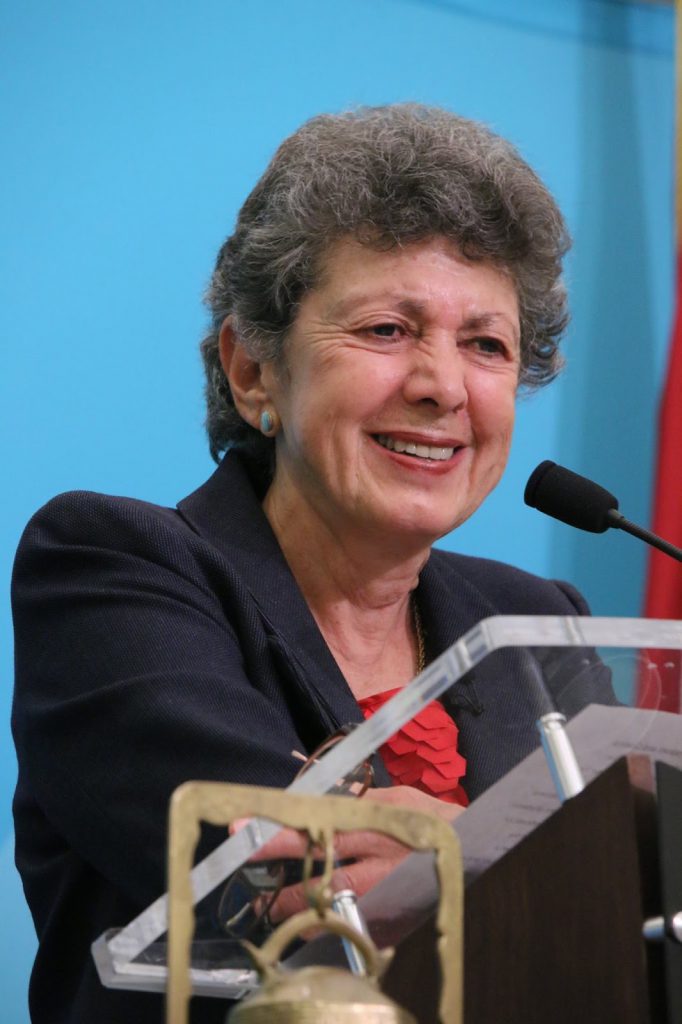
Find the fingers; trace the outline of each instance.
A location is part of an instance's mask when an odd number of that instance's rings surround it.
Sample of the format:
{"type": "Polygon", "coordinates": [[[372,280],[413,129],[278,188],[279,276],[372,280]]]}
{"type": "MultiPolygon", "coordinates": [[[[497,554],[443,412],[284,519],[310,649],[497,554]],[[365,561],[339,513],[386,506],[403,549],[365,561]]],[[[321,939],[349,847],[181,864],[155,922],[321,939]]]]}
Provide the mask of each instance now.
{"type": "MultiPolygon", "coordinates": [[[[372,888],[395,868],[409,851],[401,846],[396,855],[388,858],[372,857],[335,869],[332,878],[332,892],[339,892],[345,889],[352,889],[359,897],[372,888]]],[[[303,883],[285,887],[272,905],[269,912],[270,919],[275,924],[307,908],[309,904],[303,883]]]]}
{"type": "MultiPolygon", "coordinates": [[[[335,859],[350,859],[369,856],[392,858],[405,849],[399,842],[378,832],[366,830],[357,830],[349,832],[339,832],[334,835],[334,849],[335,859]]],[[[253,863],[268,860],[303,858],[308,848],[308,838],[306,834],[285,828],[249,858],[249,863],[253,863]]],[[[324,851],[317,847],[314,852],[314,860],[324,860],[324,851]]]]}
{"type": "MultiPolygon", "coordinates": [[[[434,814],[451,824],[465,809],[459,805],[443,801],[410,786],[395,786],[369,790],[362,799],[434,814]]],[[[394,840],[375,832],[356,831],[337,833],[335,837],[335,850],[337,859],[355,858],[370,855],[378,857],[393,857],[395,853],[394,840]]],[[[250,858],[252,862],[288,858],[303,858],[309,845],[306,834],[284,827],[276,836],[250,858]]],[[[248,824],[249,819],[239,819],[232,824],[231,832],[237,832],[248,824]]],[[[322,859],[322,855],[316,851],[315,859],[322,859]]]]}
{"type": "Polygon", "coordinates": [[[390,805],[433,814],[448,822],[452,822],[466,809],[460,805],[441,800],[416,788],[408,786],[393,786],[393,787],[373,789],[367,791],[363,798],[364,799],[390,805]]]}
{"type": "MultiPolygon", "coordinates": [[[[262,847],[251,855],[248,862],[253,863],[266,860],[287,859],[296,859],[305,857],[309,841],[306,833],[283,827],[279,833],[270,840],[262,847]]],[[[236,819],[230,826],[230,833],[235,834],[247,826],[252,818],[236,819]]],[[[316,859],[321,859],[316,854],[316,859]]]]}
{"type": "MultiPolygon", "coordinates": [[[[336,861],[351,861],[346,865],[337,867],[333,873],[332,888],[334,892],[349,888],[360,896],[369,890],[394,869],[407,854],[411,851],[396,840],[375,831],[365,830],[336,833],[334,839],[334,856],[336,861]]],[[[461,806],[440,800],[410,786],[396,786],[368,791],[362,799],[434,814],[451,824],[465,810],[461,806]]],[[[283,828],[276,836],[250,858],[250,862],[304,858],[310,841],[306,834],[290,828],[283,828]]],[[[276,923],[309,906],[303,883],[298,883],[284,888],[270,908],[270,919],[276,923]]],[[[247,825],[250,819],[239,819],[232,824],[231,831],[236,832],[247,825]]],[[[323,850],[316,849],[313,856],[318,861],[324,859],[323,850]]]]}
{"type": "Polygon", "coordinates": [[[267,860],[298,858],[304,857],[308,846],[308,838],[305,833],[298,832],[289,828],[284,828],[249,858],[249,863],[267,860]]]}

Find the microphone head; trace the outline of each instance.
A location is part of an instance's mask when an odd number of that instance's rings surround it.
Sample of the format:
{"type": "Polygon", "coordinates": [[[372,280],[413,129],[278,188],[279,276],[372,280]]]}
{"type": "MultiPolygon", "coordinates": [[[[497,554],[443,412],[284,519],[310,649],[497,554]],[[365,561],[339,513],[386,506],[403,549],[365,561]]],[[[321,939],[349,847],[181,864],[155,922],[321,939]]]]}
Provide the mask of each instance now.
{"type": "Polygon", "coordinates": [[[524,500],[526,504],[567,524],[594,533],[604,532],[612,525],[608,513],[618,508],[618,500],[602,487],[586,478],[547,460],[538,465],[529,478],[524,493],[524,500]]]}

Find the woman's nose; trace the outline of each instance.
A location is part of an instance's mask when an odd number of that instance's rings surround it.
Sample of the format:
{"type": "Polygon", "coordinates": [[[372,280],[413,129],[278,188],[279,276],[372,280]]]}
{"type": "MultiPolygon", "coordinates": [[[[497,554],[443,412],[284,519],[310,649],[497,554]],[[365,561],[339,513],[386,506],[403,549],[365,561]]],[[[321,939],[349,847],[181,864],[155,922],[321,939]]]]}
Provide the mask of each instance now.
{"type": "Polygon", "coordinates": [[[455,340],[450,336],[442,339],[432,339],[415,347],[412,367],[405,380],[404,393],[406,400],[411,403],[430,403],[444,411],[452,411],[466,405],[468,398],[466,383],[466,362],[455,340]]]}

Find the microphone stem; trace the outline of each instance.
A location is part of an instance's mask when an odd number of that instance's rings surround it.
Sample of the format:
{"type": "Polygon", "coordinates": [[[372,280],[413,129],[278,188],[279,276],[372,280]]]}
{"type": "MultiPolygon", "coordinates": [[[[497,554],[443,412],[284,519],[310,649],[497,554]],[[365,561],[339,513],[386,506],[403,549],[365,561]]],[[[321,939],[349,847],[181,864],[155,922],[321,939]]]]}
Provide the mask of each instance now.
{"type": "Polygon", "coordinates": [[[619,529],[641,539],[675,559],[682,562],[682,549],[678,548],[650,531],[628,520],[617,509],[610,509],[606,516],[611,527],[619,529]]]}

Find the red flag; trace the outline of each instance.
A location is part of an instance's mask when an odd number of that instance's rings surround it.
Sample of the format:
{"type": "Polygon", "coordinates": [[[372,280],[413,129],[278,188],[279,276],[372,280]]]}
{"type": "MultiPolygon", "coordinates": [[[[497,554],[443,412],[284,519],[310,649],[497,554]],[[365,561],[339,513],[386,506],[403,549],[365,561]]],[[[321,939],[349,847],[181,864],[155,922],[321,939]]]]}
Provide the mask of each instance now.
{"type": "MultiPolygon", "coordinates": [[[[652,530],[678,547],[682,547],[682,4],[678,1],[676,8],[676,197],[677,262],[675,308],[667,374],[660,410],[657,460],[652,530]]],[[[639,675],[637,701],[639,706],[677,712],[682,711],[682,656],[679,651],[649,651],[654,673],[643,668],[639,675]]],[[[650,549],[644,614],[648,617],[668,619],[682,619],[682,564],[661,552],[650,549]]]]}
{"type": "MultiPolygon", "coordinates": [[[[658,456],[654,500],[653,531],[678,547],[682,547],[682,252],[678,251],[676,286],[676,308],[666,382],[660,411],[658,456]]],[[[645,611],[647,617],[674,619],[682,619],[682,565],[663,553],[652,549],[649,558],[645,611]]],[[[658,692],[659,685],[640,681],[638,704],[645,707],[658,706],[663,710],[679,712],[681,708],[682,670],[682,659],[679,652],[650,652],[657,669],[660,682],[660,701],[658,692]]]]}

